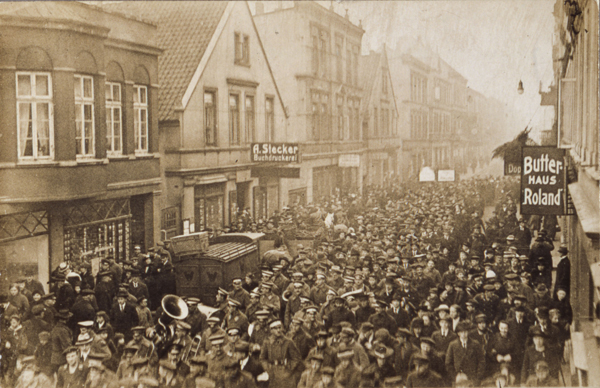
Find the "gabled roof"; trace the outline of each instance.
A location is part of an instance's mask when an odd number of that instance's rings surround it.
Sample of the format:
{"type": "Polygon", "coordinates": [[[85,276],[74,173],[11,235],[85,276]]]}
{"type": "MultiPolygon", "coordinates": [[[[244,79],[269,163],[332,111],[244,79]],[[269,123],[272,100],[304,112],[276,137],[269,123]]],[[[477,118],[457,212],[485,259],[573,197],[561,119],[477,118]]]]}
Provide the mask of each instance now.
{"type": "Polygon", "coordinates": [[[124,1],[117,3],[109,3],[101,5],[104,9],[138,17],[157,24],[158,30],[158,46],[165,51],[159,58],[159,121],[176,120],[175,109],[181,106],[183,97],[187,90],[222,18],[228,5],[228,1],[124,1]]]}

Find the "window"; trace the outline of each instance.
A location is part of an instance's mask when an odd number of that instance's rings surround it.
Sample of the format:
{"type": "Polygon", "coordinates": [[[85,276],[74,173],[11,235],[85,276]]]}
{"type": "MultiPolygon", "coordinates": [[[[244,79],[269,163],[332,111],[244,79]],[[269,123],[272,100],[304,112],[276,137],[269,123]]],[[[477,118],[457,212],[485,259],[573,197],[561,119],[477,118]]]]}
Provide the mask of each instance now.
{"type": "Polygon", "coordinates": [[[382,72],[382,92],[383,94],[387,94],[388,92],[388,75],[387,73],[388,71],[385,67],[382,72]]]}
{"type": "Polygon", "coordinates": [[[328,63],[329,41],[329,34],[325,31],[321,30],[316,27],[312,27],[311,32],[312,54],[312,68],[314,76],[326,78],[328,77],[328,63]]]}
{"type": "Polygon", "coordinates": [[[416,139],[427,139],[427,112],[419,111],[414,109],[411,113],[411,138],[416,139]]]}
{"type": "Polygon", "coordinates": [[[146,153],[149,151],[148,140],[148,110],[147,87],[144,86],[134,85],[134,126],[135,142],[136,146],[135,151],[137,153],[146,153]]]}
{"type": "Polygon", "coordinates": [[[106,125],[107,132],[106,141],[107,139],[106,148],[108,156],[120,155],[122,152],[122,140],[121,89],[121,85],[118,83],[113,83],[107,82],[105,86],[106,125]]]}
{"type": "Polygon", "coordinates": [[[312,126],[311,130],[312,134],[312,140],[319,140],[320,136],[320,124],[319,105],[313,98],[313,102],[311,106],[312,110],[312,116],[311,114],[312,120],[312,126]]]}
{"type": "Polygon", "coordinates": [[[382,118],[381,119],[382,122],[381,127],[381,133],[382,137],[388,137],[390,132],[389,129],[389,110],[387,109],[382,108],[381,113],[382,118]]]}
{"type": "Polygon", "coordinates": [[[358,62],[359,54],[359,50],[358,46],[354,45],[353,46],[353,53],[352,51],[353,57],[353,85],[357,86],[358,84],[358,70],[359,66],[358,62]]]}
{"type": "Polygon", "coordinates": [[[372,133],[374,138],[377,138],[379,134],[379,125],[378,108],[374,108],[373,115],[373,129],[372,133]]]}
{"type": "Polygon", "coordinates": [[[267,97],[265,103],[265,111],[266,137],[267,141],[275,141],[275,126],[274,103],[274,98],[271,97],[267,97]]]}
{"type": "Polygon", "coordinates": [[[251,142],[255,141],[255,125],[254,96],[246,95],[245,100],[245,118],[246,140],[247,142],[251,142]]]}
{"type": "Polygon", "coordinates": [[[217,118],[216,93],[214,92],[206,91],[204,94],[204,112],[205,134],[205,139],[206,145],[217,145],[217,118]]]}
{"type": "Polygon", "coordinates": [[[348,84],[352,84],[352,52],[350,47],[348,47],[346,54],[346,83],[348,84]]]}
{"type": "Polygon", "coordinates": [[[17,89],[18,147],[19,159],[25,160],[52,159],[54,151],[53,140],[53,115],[52,92],[51,76],[47,73],[17,73],[16,77],[17,89]]]}
{"type": "Polygon", "coordinates": [[[240,142],[239,135],[240,137],[240,114],[239,99],[239,95],[235,94],[230,94],[229,99],[229,116],[230,138],[230,144],[239,144],[240,142]]]}
{"type": "Polygon", "coordinates": [[[343,97],[338,97],[337,100],[337,139],[340,140],[344,140],[344,126],[343,105],[343,97]]]}
{"type": "Polygon", "coordinates": [[[328,96],[322,93],[321,98],[321,110],[320,114],[321,122],[321,138],[325,140],[331,140],[331,130],[329,110],[328,101],[328,96]]]}
{"type": "Polygon", "coordinates": [[[234,33],[235,49],[235,58],[234,63],[237,65],[242,65],[249,66],[250,62],[249,53],[249,36],[247,35],[236,32],[234,33]]]}
{"type": "Polygon", "coordinates": [[[343,41],[341,37],[336,37],[335,51],[336,69],[336,81],[341,83],[342,82],[343,74],[343,65],[342,52],[343,41]]]}
{"type": "Polygon", "coordinates": [[[427,79],[423,76],[411,72],[411,100],[415,102],[423,103],[427,103],[427,79]]]}
{"type": "Polygon", "coordinates": [[[353,98],[349,98],[348,101],[349,126],[349,139],[354,140],[360,140],[360,118],[359,114],[360,100],[353,98]]]}
{"type": "Polygon", "coordinates": [[[77,156],[90,157],[94,156],[94,103],[93,79],[91,76],[75,75],[74,89],[75,101],[76,137],[76,152],[77,156]]]}

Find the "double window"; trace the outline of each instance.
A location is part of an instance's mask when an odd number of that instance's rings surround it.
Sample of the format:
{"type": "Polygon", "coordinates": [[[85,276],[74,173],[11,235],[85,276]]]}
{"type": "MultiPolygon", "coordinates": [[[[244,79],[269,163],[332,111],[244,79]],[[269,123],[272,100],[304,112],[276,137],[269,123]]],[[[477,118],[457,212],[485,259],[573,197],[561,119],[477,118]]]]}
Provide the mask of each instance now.
{"type": "Polygon", "coordinates": [[[18,72],[16,76],[18,132],[18,149],[19,159],[24,160],[52,159],[54,155],[53,132],[53,112],[51,75],[48,73],[26,73],[18,72]]]}
{"type": "Polygon", "coordinates": [[[133,89],[134,95],[133,107],[134,109],[134,120],[135,148],[135,153],[147,153],[149,149],[148,142],[148,103],[147,88],[146,86],[134,85],[133,89]]]}
{"type": "Polygon", "coordinates": [[[423,103],[427,103],[427,78],[415,73],[411,73],[411,100],[415,102],[423,103]]]}
{"type": "Polygon", "coordinates": [[[106,128],[107,132],[106,141],[106,148],[108,156],[120,155],[122,152],[122,109],[121,88],[121,84],[108,82],[105,85],[105,96],[106,118],[106,128]]]}
{"type": "Polygon", "coordinates": [[[230,94],[229,99],[229,115],[230,137],[230,144],[240,144],[240,117],[239,94],[230,94]]]}

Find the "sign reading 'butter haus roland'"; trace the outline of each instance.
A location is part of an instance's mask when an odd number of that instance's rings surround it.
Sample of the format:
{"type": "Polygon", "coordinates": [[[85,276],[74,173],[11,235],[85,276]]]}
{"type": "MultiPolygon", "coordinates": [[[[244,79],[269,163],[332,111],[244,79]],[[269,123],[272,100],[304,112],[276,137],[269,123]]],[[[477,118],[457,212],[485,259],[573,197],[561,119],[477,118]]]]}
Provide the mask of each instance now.
{"type": "Polygon", "coordinates": [[[559,149],[552,147],[524,147],[521,172],[521,214],[528,215],[563,215],[565,207],[565,174],[564,149],[559,149]]]}
{"type": "Polygon", "coordinates": [[[300,155],[298,143],[252,143],[251,148],[251,158],[252,162],[283,163],[300,163],[300,155]]]}

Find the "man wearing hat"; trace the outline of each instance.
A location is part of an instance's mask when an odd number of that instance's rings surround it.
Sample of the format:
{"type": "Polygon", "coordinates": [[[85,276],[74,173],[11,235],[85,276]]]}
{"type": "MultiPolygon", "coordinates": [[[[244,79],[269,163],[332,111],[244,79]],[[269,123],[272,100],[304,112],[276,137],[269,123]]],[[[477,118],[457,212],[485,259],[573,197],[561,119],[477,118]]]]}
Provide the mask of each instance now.
{"type": "Polygon", "coordinates": [[[87,376],[86,381],[84,387],[99,387],[106,388],[111,387],[117,384],[117,378],[115,373],[107,368],[103,363],[105,356],[91,353],[89,357],[89,363],[87,376]]]}
{"type": "Polygon", "coordinates": [[[451,324],[452,319],[448,316],[440,317],[438,322],[440,329],[434,332],[431,338],[435,342],[435,346],[436,354],[441,357],[445,360],[445,356],[447,352],[448,347],[450,343],[458,338],[457,334],[451,330],[451,324]]]}
{"type": "MultiPolygon", "coordinates": [[[[335,369],[334,378],[336,383],[343,387],[358,387],[360,383],[361,375],[360,371],[369,365],[368,360],[364,366],[360,365],[356,365],[353,361],[356,355],[355,350],[351,347],[346,346],[346,344],[341,344],[338,350],[337,356],[339,363],[335,369]]],[[[363,354],[365,350],[361,348],[363,354]]],[[[366,354],[365,352],[365,357],[369,357],[366,354]]]]}
{"type": "Polygon", "coordinates": [[[116,333],[122,333],[125,337],[126,342],[132,339],[131,328],[138,325],[139,319],[136,308],[127,301],[128,293],[122,290],[117,295],[117,302],[113,304],[110,315],[112,327],[116,333]]]}
{"type": "Polygon", "coordinates": [[[547,362],[543,360],[539,360],[535,365],[535,375],[530,375],[525,384],[526,387],[559,387],[559,381],[555,378],[550,375],[550,368],[547,362]]]}
{"type": "Polygon", "coordinates": [[[240,363],[235,359],[230,359],[224,363],[223,368],[223,378],[218,381],[222,383],[222,387],[247,388],[255,388],[256,386],[254,378],[249,372],[243,371],[240,368],[240,363]]]}
{"type": "Polygon", "coordinates": [[[199,310],[198,305],[200,303],[200,299],[195,297],[189,297],[185,299],[190,314],[185,318],[185,322],[189,324],[191,328],[189,333],[192,338],[197,334],[201,333],[206,328],[206,324],[207,316],[203,312],[199,310]]]}
{"type": "Polygon", "coordinates": [[[326,283],[325,278],[326,278],[325,274],[321,273],[317,273],[315,283],[311,289],[309,296],[314,303],[319,306],[325,303],[327,298],[327,293],[330,287],[326,283]]]}
{"type": "Polygon", "coordinates": [[[112,279],[112,272],[108,271],[102,271],[98,273],[97,278],[95,290],[95,295],[99,310],[104,311],[110,313],[112,306],[114,297],[118,288],[115,285],[112,279]]]}
{"type": "Polygon", "coordinates": [[[68,310],[64,309],[63,310],[59,310],[55,317],[57,321],[51,332],[52,354],[51,361],[54,368],[56,370],[62,365],[66,363],[65,355],[63,353],[73,342],[73,334],[66,324],[68,320],[72,315],[68,310]]]}
{"type": "Polygon", "coordinates": [[[386,301],[380,299],[372,306],[375,310],[374,314],[370,316],[368,321],[374,326],[374,330],[376,331],[381,328],[387,329],[390,334],[394,335],[396,330],[398,326],[396,321],[386,310],[389,305],[386,301]]]}
{"type": "Polygon", "coordinates": [[[229,294],[229,299],[234,299],[240,302],[241,305],[240,310],[244,311],[246,307],[250,304],[250,296],[248,291],[243,288],[243,281],[242,277],[236,277],[232,279],[232,288],[229,294]]]}
{"type": "Polygon", "coordinates": [[[51,332],[52,326],[44,320],[44,309],[43,305],[34,305],[31,309],[31,315],[33,316],[22,324],[23,328],[23,333],[27,338],[27,343],[28,353],[31,355],[39,343],[39,339],[38,334],[44,331],[51,332]]]}
{"type": "Polygon", "coordinates": [[[296,317],[291,320],[287,337],[293,341],[297,348],[300,353],[302,359],[304,360],[312,348],[316,345],[315,341],[306,331],[303,326],[303,321],[296,317]]]}
{"type": "MultiPolygon", "coordinates": [[[[43,296],[41,299],[44,310],[43,318],[45,322],[46,322],[52,326],[55,322],[55,315],[58,313],[55,307],[56,301],[56,295],[52,292],[43,296]]],[[[5,315],[7,312],[5,310],[5,315]]]]}
{"type": "Polygon", "coordinates": [[[66,364],[57,369],[57,373],[56,388],[83,387],[88,371],[83,365],[79,357],[78,348],[74,346],[68,346],[62,353],[66,360],[66,364]]]}
{"type": "Polygon", "coordinates": [[[486,364],[483,349],[480,343],[469,338],[471,328],[469,322],[459,322],[455,331],[458,334],[459,338],[450,343],[445,360],[447,372],[452,381],[455,381],[457,374],[462,373],[466,375],[471,382],[475,385],[484,378],[486,364]]]}
{"type": "Polygon", "coordinates": [[[225,330],[220,327],[221,319],[215,315],[211,315],[207,320],[207,328],[202,334],[200,346],[202,354],[209,353],[212,349],[212,342],[208,339],[214,335],[219,335],[225,338],[226,334],[225,330]]]}
{"type": "Polygon", "coordinates": [[[473,298],[476,304],[482,313],[484,313],[488,320],[488,324],[493,325],[495,324],[499,317],[499,310],[500,298],[496,294],[494,285],[490,284],[486,284],[483,288],[484,291],[473,298]]]}
{"type": "Polygon", "coordinates": [[[248,319],[245,314],[240,311],[242,304],[239,300],[231,298],[228,301],[229,307],[226,315],[223,321],[222,326],[228,328],[237,328],[243,333],[247,332],[249,324],[248,319]]]}
{"type": "Polygon", "coordinates": [[[527,348],[524,354],[523,362],[521,372],[521,382],[526,382],[530,376],[535,374],[535,366],[540,361],[545,361],[548,365],[550,369],[550,374],[552,377],[557,379],[560,368],[560,354],[547,346],[548,335],[541,330],[539,326],[532,326],[529,333],[530,336],[533,340],[533,345],[527,348]]]}
{"type": "Polygon", "coordinates": [[[136,357],[147,358],[152,357],[156,358],[158,357],[156,354],[154,344],[144,336],[146,328],[142,326],[136,326],[131,329],[132,333],[132,339],[128,342],[126,346],[133,347],[137,347],[138,349],[135,355],[136,357]]]}
{"type": "Polygon", "coordinates": [[[150,301],[150,297],[147,285],[141,280],[140,276],[137,273],[133,274],[132,272],[132,278],[130,283],[129,292],[139,301],[144,298],[150,301]]]}
{"type": "Polygon", "coordinates": [[[177,375],[177,365],[168,360],[160,360],[159,363],[158,373],[159,387],[173,387],[180,388],[183,382],[181,377],[177,375]]]}
{"type": "Polygon", "coordinates": [[[269,376],[269,387],[296,388],[298,371],[302,361],[299,351],[293,341],[284,336],[282,321],[277,319],[269,323],[270,337],[263,342],[260,355],[260,360],[269,376]]]}
{"type": "Polygon", "coordinates": [[[415,354],[413,358],[414,370],[413,372],[409,373],[404,386],[408,388],[427,387],[442,387],[444,384],[441,376],[430,369],[430,360],[425,356],[421,354],[415,354]]]}
{"type": "Polygon", "coordinates": [[[325,321],[325,327],[329,328],[336,324],[338,324],[341,322],[349,322],[354,325],[355,321],[355,317],[352,311],[350,311],[346,305],[346,301],[340,296],[336,296],[333,300],[333,308],[326,315],[325,313],[323,317],[325,321]]]}
{"type": "Polygon", "coordinates": [[[309,365],[302,373],[297,388],[311,388],[320,382],[321,378],[321,368],[324,360],[323,355],[315,353],[316,354],[309,355],[307,358],[309,365]]]}
{"type": "Polygon", "coordinates": [[[336,362],[337,347],[336,349],[328,344],[328,333],[323,328],[315,335],[316,347],[312,348],[307,357],[309,360],[313,355],[318,355],[323,357],[323,366],[335,366],[336,362]]]}
{"type": "Polygon", "coordinates": [[[268,307],[272,310],[273,314],[279,315],[281,308],[281,304],[280,297],[272,292],[275,285],[271,282],[263,282],[260,286],[261,297],[260,298],[260,305],[265,306],[263,307],[268,307]]]}
{"type": "Polygon", "coordinates": [[[570,296],[570,280],[571,268],[570,261],[568,255],[568,250],[567,246],[563,244],[558,248],[558,252],[560,255],[560,260],[556,267],[556,275],[553,293],[555,300],[557,296],[557,290],[562,288],[567,293],[566,297],[569,298],[570,296]]]}
{"type": "Polygon", "coordinates": [[[230,358],[227,354],[223,349],[225,342],[226,334],[216,333],[207,338],[211,345],[211,351],[207,354],[208,360],[207,360],[209,372],[216,378],[222,376],[224,371],[224,365],[230,358]]]}
{"type": "Polygon", "coordinates": [[[256,383],[258,377],[262,375],[265,371],[262,365],[255,357],[251,357],[250,351],[251,347],[250,343],[243,341],[237,341],[234,347],[233,351],[233,359],[237,361],[239,365],[241,370],[248,373],[253,379],[256,383]]]}
{"type": "Polygon", "coordinates": [[[305,284],[301,282],[295,281],[289,286],[293,288],[292,289],[291,294],[286,301],[286,295],[289,295],[290,292],[287,290],[283,293],[282,298],[286,303],[285,310],[284,323],[287,328],[296,313],[301,310],[302,306],[301,297],[308,297],[308,294],[303,294],[303,288],[305,284]]]}
{"type": "Polygon", "coordinates": [[[382,386],[385,379],[396,375],[392,362],[393,350],[380,342],[374,343],[373,348],[370,353],[373,358],[375,358],[375,362],[363,369],[362,373],[363,377],[366,374],[373,375],[373,386],[382,386]]]}

